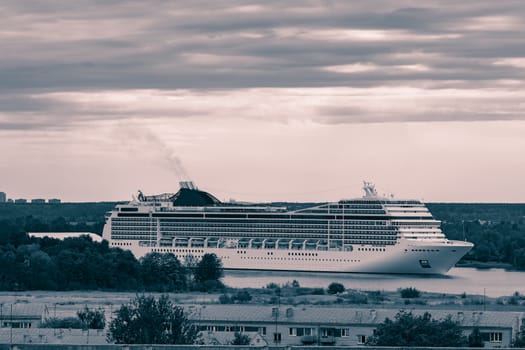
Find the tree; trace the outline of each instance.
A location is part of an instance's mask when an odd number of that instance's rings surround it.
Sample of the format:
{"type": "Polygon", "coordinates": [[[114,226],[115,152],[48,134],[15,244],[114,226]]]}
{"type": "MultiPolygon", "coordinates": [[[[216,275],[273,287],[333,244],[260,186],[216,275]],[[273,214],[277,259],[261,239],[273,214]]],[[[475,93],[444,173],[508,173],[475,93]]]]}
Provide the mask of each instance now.
{"type": "Polygon", "coordinates": [[[163,292],[174,291],[183,291],[187,290],[186,271],[176,256],[171,253],[159,253],[153,252],[146,255],[140,260],[141,274],[146,290],[163,292]]]}
{"type": "Polygon", "coordinates": [[[167,296],[163,295],[157,300],[152,296],[137,296],[127,304],[121,306],[116,312],[116,316],[109,325],[108,340],[120,344],[194,344],[198,337],[198,330],[188,318],[182,307],[173,305],[167,296]]]}
{"type": "Polygon", "coordinates": [[[513,347],[521,348],[525,348],[525,322],[522,322],[520,329],[520,330],[517,334],[515,339],[512,345],[513,345],[513,347]]]}
{"type": "Polygon", "coordinates": [[[328,290],[327,290],[329,294],[336,294],[341,293],[345,291],[345,287],[341,283],[333,282],[328,286],[328,290]]]}
{"type": "Polygon", "coordinates": [[[57,318],[53,317],[54,318],[49,318],[44,321],[40,326],[42,328],[50,328],[57,329],[61,328],[74,329],[82,329],[83,327],[82,321],[78,318],[72,317],[61,318],[57,318]]]}
{"type": "Polygon", "coordinates": [[[223,275],[222,261],[213,253],[209,254],[204,254],[202,258],[197,265],[194,271],[194,276],[195,282],[197,282],[202,289],[207,290],[214,289],[219,286],[222,286],[220,279],[223,275]]]}
{"type": "Polygon", "coordinates": [[[240,291],[238,291],[232,298],[233,301],[236,302],[241,303],[239,304],[247,303],[252,300],[252,296],[251,295],[248,291],[244,290],[240,291]]]}
{"type": "Polygon", "coordinates": [[[428,312],[420,316],[415,316],[411,313],[400,312],[396,315],[394,320],[387,319],[376,328],[374,335],[368,340],[367,344],[375,346],[422,346],[445,347],[459,347],[464,346],[467,342],[463,335],[459,323],[453,321],[450,316],[442,320],[434,320],[428,312]]]}
{"type": "Polygon", "coordinates": [[[521,249],[517,249],[513,250],[512,255],[512,260],[513,266],[517,267],[518,269],[525,270],[525,248],[519,248],[521,249]]]}
{"type": "Polygon", "coordinates": [[[231,343],[231,345],[250,345],[251,340],[249,336],[241,333],[239,332],[235,332],[234,337],[234,338],[231,343]]]}
{"type": "Polygon", "coordinates": [[[80,320],[86,329],[105,329],[105,314],[103,309],[90,310],[86,305],[83,309],[77,311],[77,316],[80,320]]]}
{"type": "Polygon", "coordinates": [[[246,290],[242,290],[235,293],[236,294],[230,296],[229,294],[223,294],[219,296],[219,302],[222,304],[231,304],[235,303],[242,304],[247,303],[252,300],[252,297],[250,293],[246,290]]]}
{"type": "Polygon", "coordinates": [[[480,331],[478,327],[475,327],[472,332],[468,337],[468,346],[471,347],[484,347],[484,344],[482,336],[480,331]]]}
{"type": "Polygon", "coordinates": [[[400,293],[402,298],[419,298],[420,296],[420,292],[418,289],[411,287],[406,288],[400,289],[400,293]]]}

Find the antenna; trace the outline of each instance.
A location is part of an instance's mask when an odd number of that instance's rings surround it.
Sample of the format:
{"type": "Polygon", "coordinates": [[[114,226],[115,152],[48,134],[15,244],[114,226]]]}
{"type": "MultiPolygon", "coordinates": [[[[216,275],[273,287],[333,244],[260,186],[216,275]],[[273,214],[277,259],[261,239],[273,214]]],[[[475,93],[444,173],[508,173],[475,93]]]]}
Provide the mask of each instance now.
{"type": "Polygon", "coordinates": [[[373,183],[365,181],[363,181],[363,189],[365,192],[365,198],[372,197],[377,197],[377,192],[373,183]]]}

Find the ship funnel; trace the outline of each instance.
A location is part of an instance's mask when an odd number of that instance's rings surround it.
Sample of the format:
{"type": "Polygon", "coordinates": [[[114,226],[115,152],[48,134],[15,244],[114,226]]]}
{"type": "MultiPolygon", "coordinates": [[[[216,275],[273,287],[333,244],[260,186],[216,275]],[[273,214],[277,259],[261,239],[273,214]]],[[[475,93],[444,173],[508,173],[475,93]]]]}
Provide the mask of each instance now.
{"type": "Polygon", "coordinates": [[[197,190],[197,188],[192,181],[181,181],[180,183],[179,181],[180,188],[183,189],[197,190]]]}

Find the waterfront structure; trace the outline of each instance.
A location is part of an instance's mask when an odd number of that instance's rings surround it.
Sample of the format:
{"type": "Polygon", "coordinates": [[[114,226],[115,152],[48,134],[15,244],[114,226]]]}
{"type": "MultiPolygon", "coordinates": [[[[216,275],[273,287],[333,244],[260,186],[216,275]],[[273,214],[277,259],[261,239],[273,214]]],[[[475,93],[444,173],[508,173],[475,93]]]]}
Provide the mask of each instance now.
{"type": "Polygon", "coordinates": [[[15,199],[14,202],[16,204],[26,204],[27,202],[27,200],[22,198],[18,198],[20,199],[15,199]]]}
{"type": "Polygon", "coordinates": [[[440,221],[434,219],[424,204],[415,200],[402,200],[379,196],[371,183],[364,182],[365,195],[361,198],[292,209],[283,206],[230,203],[222,203],[212,195],[197,188],[190,182],[181,182],[181,189],[175,194],[165,194],[154,196],[145,196],[139,191],[137,198],[128,204],[120,205],[106,215],[103,237],[112,246],[131,250],[138,259],[149,252],[172,253],[183,259],[198,259],[207,253],[214,253],[221,259],[225,269],[283,270],[302,271],[385,273],[441,274],[446,272],[473,247],[473,243],[448,240],[440,229],[440,221]]]}
{"type": "Polygon", "coordinates": [[[7,196],[5,192],[0,192],[0,203],[6,203],[7,201],[7,196]]]}
{"type": "Polygon", "coordinates": [[[32,199],[31,202],[31,204],[45,204],[46,202],[46,200],[44,199],[32,199]]]}
{"type": "Polygon", "coordinates": [[[61,203],[61,199],[53,198],[51,199],[49,199],[48,202],[50,204],[59,204],[61,203]]]}

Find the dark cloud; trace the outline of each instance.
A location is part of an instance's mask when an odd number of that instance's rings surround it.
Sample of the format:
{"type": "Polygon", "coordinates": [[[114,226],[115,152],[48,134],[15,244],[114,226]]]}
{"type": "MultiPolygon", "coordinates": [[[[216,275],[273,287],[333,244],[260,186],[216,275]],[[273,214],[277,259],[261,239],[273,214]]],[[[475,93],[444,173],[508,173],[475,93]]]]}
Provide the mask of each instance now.
{"type": "Polygon", "coordinates": [[[316,121],[323,124],[355,124],[374,123],[423,122],[443,122],[466,121],[485,121],[508,120],[523,120],[525,117],[518,113],[506,112],[508,113],[487,112],[476,110],[467,111],[450,113],[450,111],[428,110],[423,113],[402,114],[380,113],[360,108],[350,107],[323,107],[318,110],[320,117],[316,121]]]}
{"type": "Polygon", "coordinates": [[[159,118],[161,116],[172,118],[201,117],[209,115],[210,111],[201,107],[188,108],[175,106],[171,106],[167,109],[157,108],[151,104],[143,106],[135,104],[123,106],[105,101],[98,102],[90,100],[84,101],[66,96],[50,94],[41,94],[34,96],[20,94],[0,95],[0,130],[66,130],[87,123],[95,121],[116,121],[139,117],[143,120],[159,118]],[[3,121],[1,115],[6,116],[3,121]]]}
{"type": "Polygon", "coordinates": [[[58,107],[64,107],[64,104],[59,102],[41,98],[37,98],[29,96],[21,95],[0,95],[0,112],[18,112],[23,113],[34,112],[49,111],[50,109],[54,109],[58,107]]]}
{"type": "MultiPolygon", "coordinates": [[[[525,4],[518,0],[490,1],[440,2],[393,1],[361,2],[331,1],[254,2],[232,1],[219,3],[156,1],[150,2],[85,0],[70,2],[48,0],[37,3],[24,0],[3,4],[0,9],[3,19],[0,30],[3,52],[0,62],[0,89],[6,98],[0,98],[0,113],[50,112],[87,115],[86,109],[63,101],[35,98],[35,93],[45,92],[150,89],[228,89],[274,87],[278,88],[412,86],[435,88],[451,84],[458,88],[471,89],[500,86],[502,80],[524,80],[524,67],[494,63],[505,59],[525,57],[525,28],[519,23],[525,14],[525,4]],[[348,73],[326,68],[353,64],[369,64],[380,68],[366,71],[348,73]],[[399,69],[403,66],[420,66],[426,69],[399,69]]],[[[119,111],[94,107],[86,108],[91,112],[119,115],[119,111]]]]}

